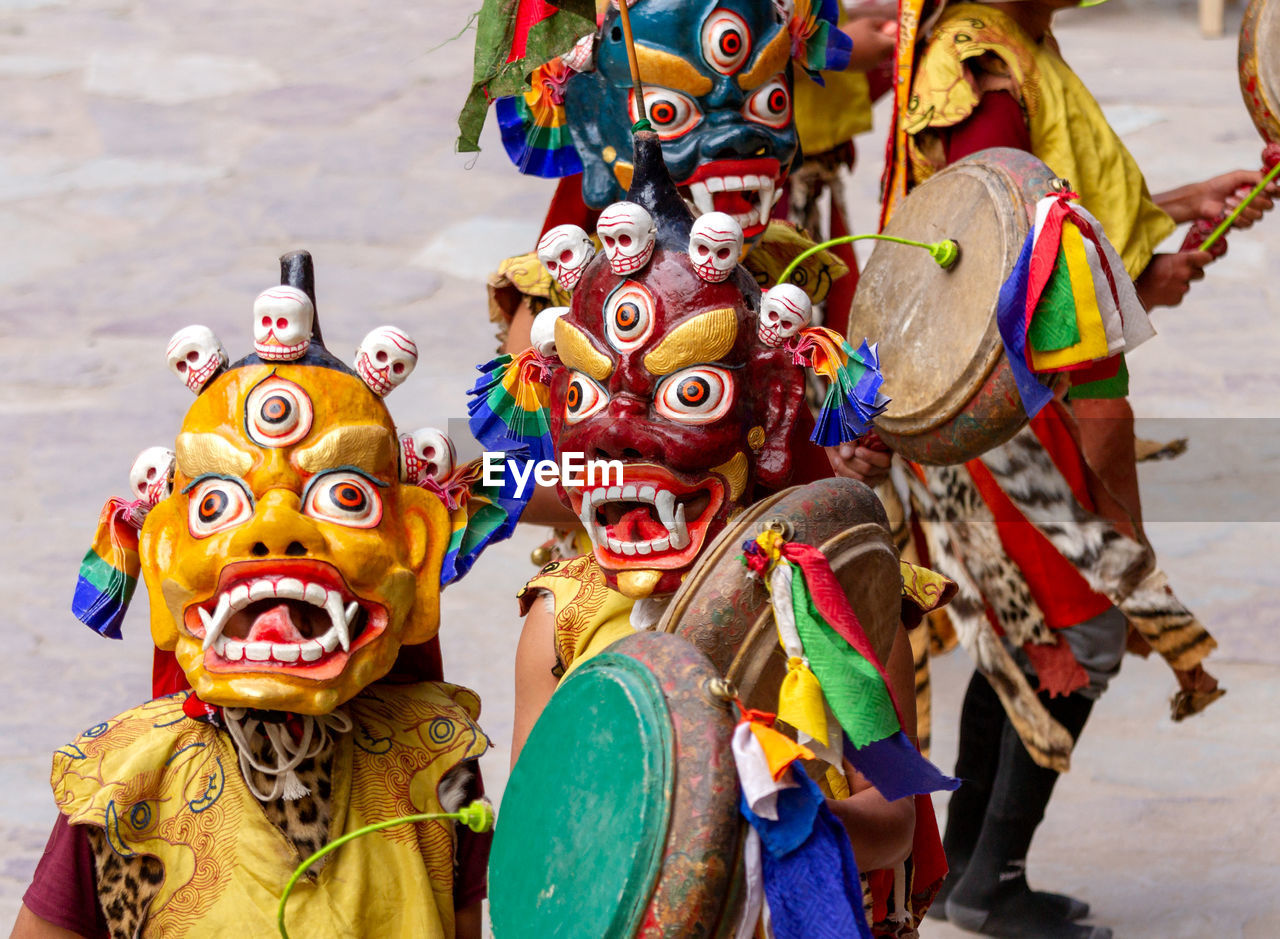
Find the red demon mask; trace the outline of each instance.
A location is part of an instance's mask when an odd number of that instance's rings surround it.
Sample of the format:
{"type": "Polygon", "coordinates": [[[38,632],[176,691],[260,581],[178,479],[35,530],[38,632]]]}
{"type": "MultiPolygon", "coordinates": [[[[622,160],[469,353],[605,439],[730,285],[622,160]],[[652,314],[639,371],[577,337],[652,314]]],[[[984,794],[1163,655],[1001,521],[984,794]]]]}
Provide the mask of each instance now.
{"type": "Polygon", "coordinates": [[[584,474],[583,486],[563,479],[559,494],[583,521],[609,584],[634,598],[674,592],[701,552],[751,500],[757,484],[778,489],[789,481],[791,431],[804,395],[804,376],[785,350],[770,348],[757,340],[760,288],[741,266],[717,281],[700,272],[690,254],[691,214],[668,177],[655,136],[636,134],[636,174],[627,202],[617,204],[620,227],[605,230],[610,211],[603,214],[600,231],[606,250],[587,267],[567,313],[555,319],[555,347],[562,364],[552,383],[551,421],[558,454],[582,454],[586,461],[617,461],[623,477],[584,474]],[[653,253],[637,266],[636,257],[653,253]]]}

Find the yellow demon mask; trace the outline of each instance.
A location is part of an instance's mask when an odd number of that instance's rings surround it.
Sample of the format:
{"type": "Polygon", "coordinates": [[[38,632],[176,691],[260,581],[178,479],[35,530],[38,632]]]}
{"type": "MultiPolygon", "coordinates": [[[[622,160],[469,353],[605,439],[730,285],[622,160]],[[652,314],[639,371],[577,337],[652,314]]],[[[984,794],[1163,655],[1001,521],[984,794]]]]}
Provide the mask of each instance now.
{"type": "Polygon", "coordinates": [[[243,365],[223,373],[206,388],[186,416],[176,442],[173,494],[149,512],[138,543],[141,567],[151,598],[151,629],[156,646],[173,651],[196,692],[209,703],[319,714],[332,710],[391,669],[401,644],[425,642],[437,633],[440,564],[451,532],[447,510],[434,493],[399,481],[399,442],[386,407],[360,377],[332,367],[286,363],[243,365]]]}

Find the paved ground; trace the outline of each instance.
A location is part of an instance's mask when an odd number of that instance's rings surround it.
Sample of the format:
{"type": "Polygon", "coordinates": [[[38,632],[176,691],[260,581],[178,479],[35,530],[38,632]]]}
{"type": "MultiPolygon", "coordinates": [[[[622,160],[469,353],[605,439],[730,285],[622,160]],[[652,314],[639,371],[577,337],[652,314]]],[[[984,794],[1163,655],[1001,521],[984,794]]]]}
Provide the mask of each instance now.
{"type": "MultiPolygon", "coordinates": [[[[515,175],[491,132],[479,159],[454,155],[452,121],[469,75],[470,35],[440,47],[467,19],[453,3],[368,3],[362,16],[334,0],[285,5],[187,0],[0,0],[0,470],[11,494],[0,552],[0,590],[10,609],[0,679],[8,704],[0,723],[0,923],[12,917],[54,814],[47,787],[48,753],[68,736],[145,695],[149,644],[141,596],[119,644],[94,638],[66,612],[75,571],[103,499],[123,490],[131,458],[140,448],[169,441],[189,397],[162,365],[165,340],[179,326],[198,321],[214,327],[236,355],[248,347],[251,297],[275,280],[277,254],[304,246],[317,256],[320,310],[332,348],[347,355],[368,327],[388,321],[410,329],[425,354],[416,375],[391,401],[398,418],[410,426],[461,416],[471,365],[491,352],[481,277],[501,256],[530,247],[550,186],[515,175]]],[[[1180,590],[1220,637],[1217,669],[1232,693],[1203,718],[1175,727],[1164,714],[1172,679],[1159,663],[1134,661],[1099,708],[1032,855],[1032,881],[1087,896],[1121,937],[1269,937],[1280,935],[1280,822],[1276,807],[1280,655],[1266,637],[1280,609],[1272,560],[1280,550],[1276,378],[1280,371],[1280,296],[1273,285],[1280,220],[1233,240],[1231,253],[1183,308],[1158,316],[1162,336],[1133,361],[1139,413],[1175,420],[1193,439],[1189,456],[1146,472],[1151,531],[1180,590]]],[[[1111,5],[1071,16],[1059,30],[1066,53],[1094,88],[1158,190],[1257,160],[1258,143],[1235,91],[1233,43],[1198,39],[1191,5],[1137,6],[1111,5]]],[[[451,676],[483,693],[489,731],[499,743],[486,767],[495,792],[504,780],[510,725],[510,671],[518,625],[511,597],[528,572],[529,535],[501,547],[445,599],[445,645],[451,676]]],[[[969,668],[954,656],[938,665],[937,758],[950,765],[952,720],[969,668]]],[[[854,181],[864,230],[871,224],[879,142],[864,138],[865,165],[854,181]]],[[[1149,433],[1174,435],[1173,420],[1149,433]]],[[[943,925],[927,935],[960,936],[943,925]]]]}

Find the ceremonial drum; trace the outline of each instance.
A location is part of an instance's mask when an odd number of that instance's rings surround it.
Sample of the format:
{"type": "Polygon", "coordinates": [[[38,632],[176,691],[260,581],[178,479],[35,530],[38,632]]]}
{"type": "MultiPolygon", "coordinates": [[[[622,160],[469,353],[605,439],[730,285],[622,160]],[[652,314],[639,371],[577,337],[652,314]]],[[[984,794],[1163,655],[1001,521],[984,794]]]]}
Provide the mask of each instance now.
{"type": "Polygon", "coordinates": [[[1266,141],[1273,144],[1280,144],[1280,27],[1280,3],[1275,0],[1251,0],[1244,15],[1239,38],[1239,75],[1242,94],[1256,126],[1266,141]]]}
{"type": "Polygon", "coordinates": [[[824,551],[882,661],[888,655],[900,617],[901,575],[882,506],[868,487],[853,480],[831,479],[787,490],[751,507],[704,552],[655,631],[628,636],[578,666],[557,689],[530,734],[504,792],[489,867],[491,921],[496,937],[722,937],[734,934],[743,902],[741,854],[744,829],[731,738],[737,715],[728,696],[735,690],[747,705],[774,712],[785,665],[764,584],[749,577],[741,560],[742,544],[768,527],[824,551]]]}
{"type": "Polygon", "coordinates": [[[1010,439],[1028,421],[996,325],[1000,289],[1013,269],[1034,220],[1035,203],[1062,184],[1042,161],[1023,151],[994,147],[958,161],[922,183],[900,203],[883,234],[931,242],[952,238],[959,246],[959,259],[950,269],[943,269],[921,248],[880,241],[861,274],[850,317],[850,342],[860,343],[864,336],[879,343],[880,360],[891,404],[875,422],[879,435],[897,452],[915,462],[943,465],[965,462],[1010,439]]]}
{"type": "Polygon", "coordinates": [[[833,478],[786,490],[752,506],[706,550],[673,599],[657,629],[681,635],[700,650],[735,685],[747,706],[771,712],[777,711],[777,696],[787,663],[774,623],[769,596],[762,581],[750,577],[740,558],[744,544],[766,529],[777,528],[787,539],[818,547],[828,559],[881,662],[886,662],[900,620],[902,581],[898,558],[883,507],[870,488],[854,480],[833,478]]]}
{"type": "Polygon", "coordinates": [[[722,679],[706,657],[677,636],[646,632],[624,638],[580,666],[557,689],[528,738],[503,794],[489,866],[491,920],[495,937],[719,937],[731,933],[738,905],[733,887],[742,838],[738,783],[730,742],[736,718],[721,691],[722,679]]]}

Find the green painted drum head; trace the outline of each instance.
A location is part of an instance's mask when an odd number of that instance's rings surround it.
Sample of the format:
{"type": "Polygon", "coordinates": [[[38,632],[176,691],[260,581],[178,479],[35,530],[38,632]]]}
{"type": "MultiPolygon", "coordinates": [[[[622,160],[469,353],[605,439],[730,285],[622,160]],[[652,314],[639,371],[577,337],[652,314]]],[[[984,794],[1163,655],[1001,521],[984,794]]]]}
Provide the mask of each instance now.
{"type": "Polygon", "coordinates": [[[528,738],[502,798],[489,865],[490,915],[495,936],[501,939],[524,937],[629,937],[647,920],[681,925],[680,935],[709,935],[720,919],[738,847],[737,790],[729,744],[733,724],[727,707],[706,690],[715,672],[703,656],[678,636],[644,633],[628,637],[579,667],[558,688],[528,738]]]}

